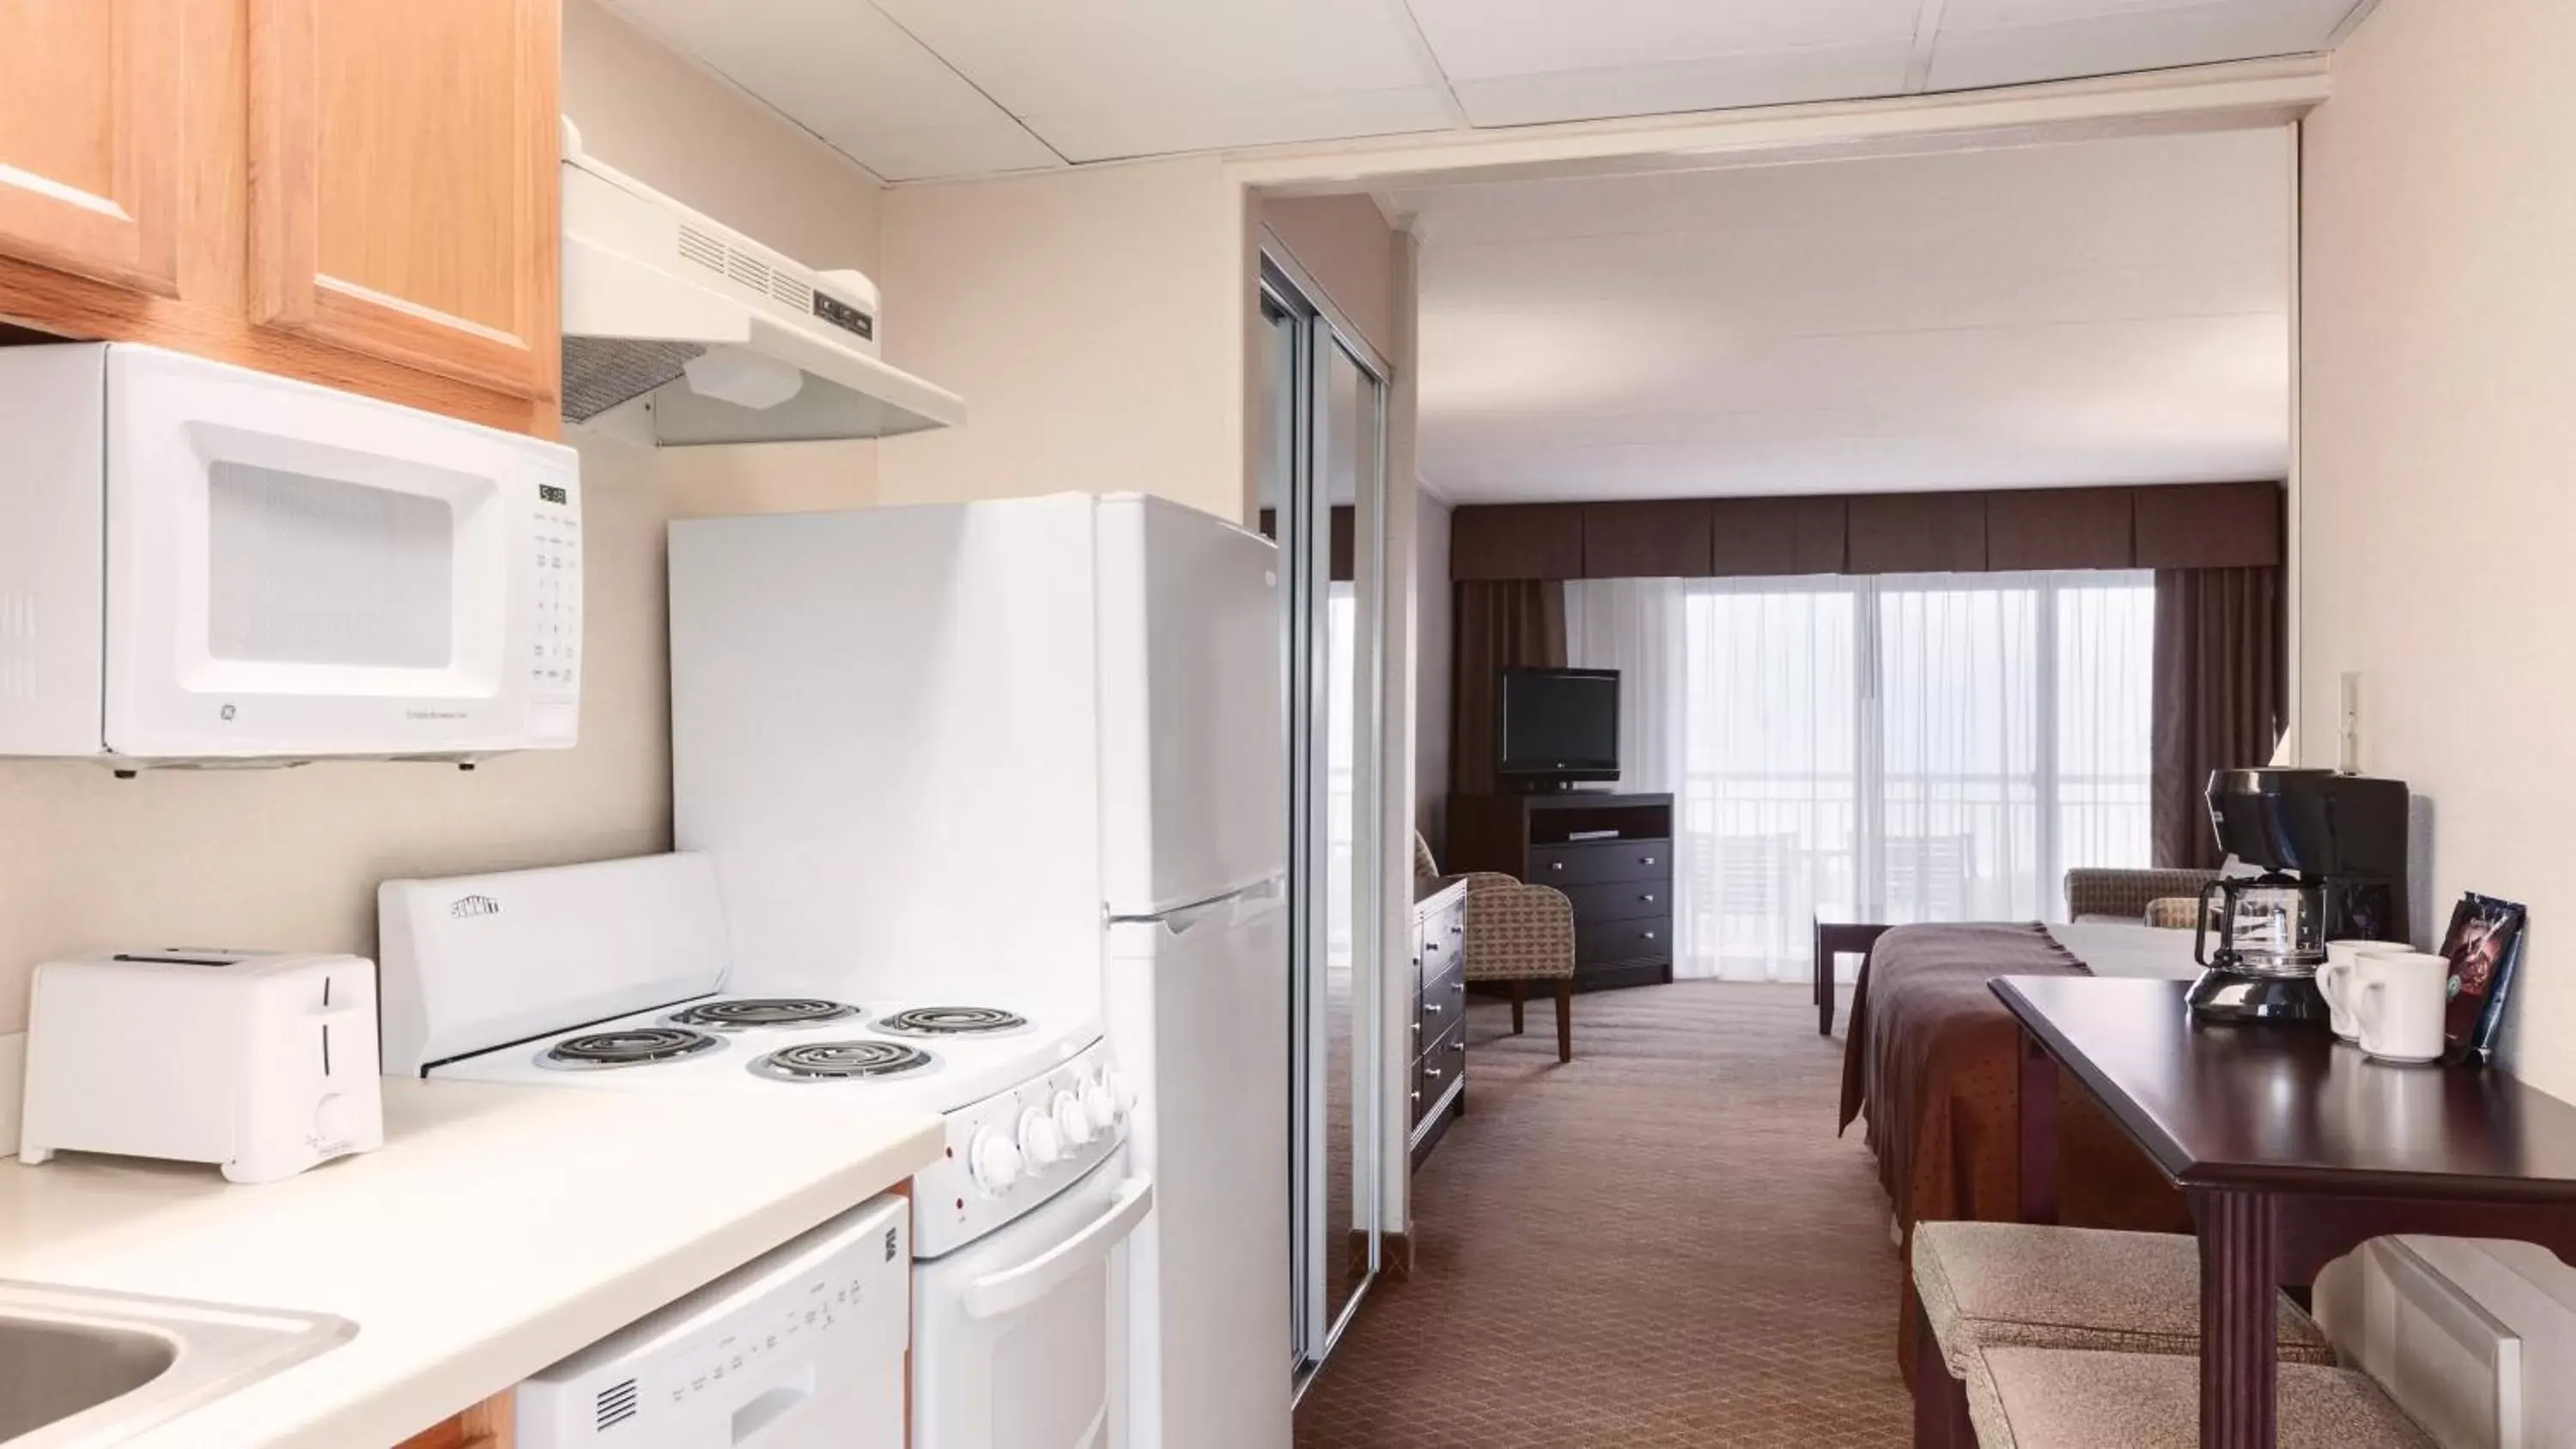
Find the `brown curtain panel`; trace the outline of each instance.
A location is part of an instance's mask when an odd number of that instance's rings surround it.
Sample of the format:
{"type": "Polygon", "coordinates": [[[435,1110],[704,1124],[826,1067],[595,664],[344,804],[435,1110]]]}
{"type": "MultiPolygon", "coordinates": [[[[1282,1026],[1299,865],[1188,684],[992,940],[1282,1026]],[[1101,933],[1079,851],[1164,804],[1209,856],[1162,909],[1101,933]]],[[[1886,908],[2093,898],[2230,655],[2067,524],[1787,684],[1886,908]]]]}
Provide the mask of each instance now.
{"type": "Polygon", "coordinates": [[[2279,739],[2284,697],[2281,569],[2269,567],[2157,569],[2154,649],[2151,824],[2154,863],[2167,868],[2215,868],[2222,864],[2207,817],[2205,787],[2211,771],[2268,764],[2279,739]]]}
{"type": "Polygon", "coordinates": [[[1499,672],[1510,667],[1564,667],[1567,657],[1564,585],[1558,580],[1468,580],[1455,583],[1452,790],[1463,795],[1495,793],[1495,725],[1499,672]]]}

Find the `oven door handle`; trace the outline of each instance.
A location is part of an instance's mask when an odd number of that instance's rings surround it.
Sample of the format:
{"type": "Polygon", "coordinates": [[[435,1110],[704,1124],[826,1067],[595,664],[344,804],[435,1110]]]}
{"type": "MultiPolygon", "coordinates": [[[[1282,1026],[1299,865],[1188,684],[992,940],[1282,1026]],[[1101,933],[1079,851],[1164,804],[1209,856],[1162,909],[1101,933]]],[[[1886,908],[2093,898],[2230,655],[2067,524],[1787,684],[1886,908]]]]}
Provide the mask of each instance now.
{"type": "Polygon", "coordinates": [[[966,1315],[975,1319],[994,1319],[1032,1304],[1075,1275],[1106,1257],[1153,1207],[1152,1181],[1147,1177],[1131,1177],[1124,1182],[1106,1212],[1076,1234],[1025,1264],[977,1279],[968,1285],[962,1298],[966,1315]]]}

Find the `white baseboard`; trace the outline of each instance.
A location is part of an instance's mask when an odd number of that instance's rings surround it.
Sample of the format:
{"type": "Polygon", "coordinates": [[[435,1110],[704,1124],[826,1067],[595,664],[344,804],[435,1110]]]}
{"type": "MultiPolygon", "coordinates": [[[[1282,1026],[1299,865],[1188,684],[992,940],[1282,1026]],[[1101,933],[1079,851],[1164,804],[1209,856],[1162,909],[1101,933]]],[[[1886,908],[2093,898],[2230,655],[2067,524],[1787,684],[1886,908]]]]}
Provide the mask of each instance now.
{"type": "Polygon", "coordinates": [[[0,1034],[0,1158],[12,1157],[17,1153],[20,1141],[22,1092],[23,1088],[26,1033],[0,1034]]]}

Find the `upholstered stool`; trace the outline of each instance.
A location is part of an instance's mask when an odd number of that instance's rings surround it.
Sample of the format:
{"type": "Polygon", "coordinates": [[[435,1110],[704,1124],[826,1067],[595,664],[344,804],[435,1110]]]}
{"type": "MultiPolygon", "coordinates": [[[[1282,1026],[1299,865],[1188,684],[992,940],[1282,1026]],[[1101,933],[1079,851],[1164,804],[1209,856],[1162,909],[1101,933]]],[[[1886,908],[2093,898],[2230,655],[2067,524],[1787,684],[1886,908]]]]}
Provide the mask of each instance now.
{"type": "MultiPolygon", "coordinates": [[[[1924,1322],[1918,1328],[1916,1442],[1926,1448],[1964,1443],[1971,1415],[1966,1380],[1978,1354],[2002,1348],[2059,1349],[2174,1356],[2197,1362],[2200,1312],[2198,1247],[2193,1238],[2174,1235],[1982,1222],[1936,1221],[1916,1224],[1912,1250],[1913,1279],[1924,1322]]],[[[2286,1298],[2279,1298],[2278,1360],[2285,1365],[2329,1366],[2337,1362],[2333,1346],[2315,1322],[2286,1298]]]]}
{"type": "MultiPolygon", "coordinates": [[[[1971,1417],[1980,1449],[2198,1449],[2200,1405],[2197,1358],[2166,1354],[2000,1347],[1974,1353],[1967,1383],[1971,1417]]],[[[2279,1449],[2431,1449],[2434,1443],[2367,1375],[2344,1369],[2285,1362],[2276,1371],[2276,1424],[2279,1449]]]]}

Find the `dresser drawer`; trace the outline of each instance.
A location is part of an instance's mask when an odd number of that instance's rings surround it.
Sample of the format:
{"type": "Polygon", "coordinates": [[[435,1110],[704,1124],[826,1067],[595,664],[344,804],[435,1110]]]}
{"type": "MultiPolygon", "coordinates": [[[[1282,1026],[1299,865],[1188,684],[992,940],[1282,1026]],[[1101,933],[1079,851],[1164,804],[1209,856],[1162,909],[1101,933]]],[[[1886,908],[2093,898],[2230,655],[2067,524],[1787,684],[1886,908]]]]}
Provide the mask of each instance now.
{"type": "Polygon", "coordinates": [[[1647,879],[1565,887],[1564,892],[1570,899],[1576,920],[1582,923],[1596,923],[1648,916],[1669,915],[1671,910],[1671,889],[1668,879],[1647,879]]]}
{"type": "Polygon", "coordinates": [[[1410,1123],[1419,1125],[1463,1074],[1465,1050],[1463,1023],[1454,1022],[1412,1065],[1410,1123]]]}
{"type": "Polygon", "coordinates": [[[1418,928],[1416,951],[1420,964],[1419,981],[1426,984],[1459,965],[1463,955],[1463,927],[1457,918],[1444,913],[1424,923],[1418,928]]]}
{"type": "Polygon", "coordinates": [[[1418,1052],[1428,1043],[1435,1041],[1462,1020],[1467,990],[1462,969],[1453,968],[1425,984],[1417,1002],[1416,1018],[1413,1024],[1413,1049],[1418,1052]]]}
{"type": "Polygon", "coordinates": [[[1576,929],[1576,956],[1578,967],[1603,962],[1669,958],[1672,951],[1670,918],[1668,914],[1599,922],[1578,921],[1576,929]]]}
{"type": "Polygon", "coordinates": [[[1660,839],[1603,841],[1530,846],[1530,881],[1561,888],[1572,885],[1671,879],[1670,841],[1660,839]]]}

